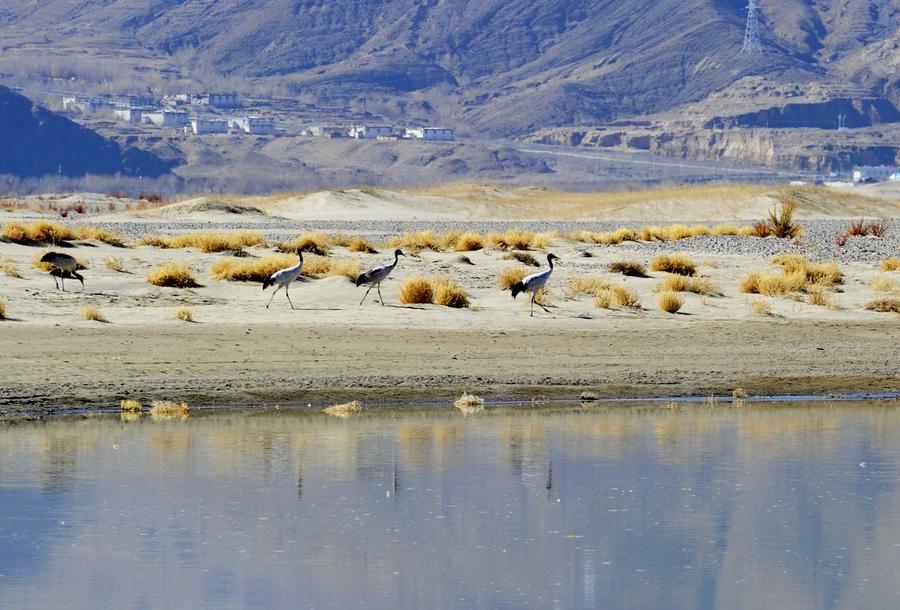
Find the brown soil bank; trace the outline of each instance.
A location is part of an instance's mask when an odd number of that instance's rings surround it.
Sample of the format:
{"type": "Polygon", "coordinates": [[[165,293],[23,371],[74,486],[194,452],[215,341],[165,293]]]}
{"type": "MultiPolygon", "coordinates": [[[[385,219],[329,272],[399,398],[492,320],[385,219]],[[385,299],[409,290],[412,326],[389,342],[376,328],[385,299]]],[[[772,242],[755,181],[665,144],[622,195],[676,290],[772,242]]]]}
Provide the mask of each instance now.
{"type": "Polygon", "coordinates": [[[26,411],[47,414],[78,407],[116,406],[121,398],[188,400],[192,405],[258,405],[315,403],[353,398],[383,402],[420,398],[450,398],[467,389],[491,398],[577,397],[581,390],[595,390],[603,396],[706,395],[742,387],[751,394],[900,390],[897,350],[900,322],[863,323],[810,320],[715,320],[679,322],[635,319],[610,321],[608,325],[585,327],[534,321],[521,330],[501,329],[461,330],[361,326],[335,327],[215,324],[72,327],[6,323],[1,331],[5,357],[0,387],[0,417],[14,417],[26,411]]]}

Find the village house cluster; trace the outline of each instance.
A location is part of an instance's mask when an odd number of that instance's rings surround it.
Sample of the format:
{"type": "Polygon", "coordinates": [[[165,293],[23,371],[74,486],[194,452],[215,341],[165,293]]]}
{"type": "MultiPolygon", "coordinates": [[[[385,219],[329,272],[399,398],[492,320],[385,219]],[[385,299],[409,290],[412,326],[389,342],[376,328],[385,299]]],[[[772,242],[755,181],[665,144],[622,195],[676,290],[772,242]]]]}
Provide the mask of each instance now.
{"type": "Polygon", "coordinates": [[[404,128],[384,125],[364,125],[340,126],[311,126],[303,129],[300,134],[316,137],[364,139],[368,140],[387,141],[406,139],[420,139],[428,141],[455,141],[455,129],[444,127],[408,127],[404,128]]]}
{"type": "Polygon", "coordinates": [[[869,183],[887,181],[895,182],[900,181],[900,167],[894,166],[858,166],[853,168],[852,179],[854,183],[869,183]]]}

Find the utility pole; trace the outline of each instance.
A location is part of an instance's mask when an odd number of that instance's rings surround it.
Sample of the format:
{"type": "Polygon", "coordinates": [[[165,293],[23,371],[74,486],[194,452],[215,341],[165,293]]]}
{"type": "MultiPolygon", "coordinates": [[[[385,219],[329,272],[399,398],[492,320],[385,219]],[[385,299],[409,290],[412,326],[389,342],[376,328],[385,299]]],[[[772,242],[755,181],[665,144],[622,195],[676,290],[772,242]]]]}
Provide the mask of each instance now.
{"type": "Polygon", "coordinates": [[[760,10],[756,0],[750,0],[746,9],[747,13],[747,17],[743,45],[741,52],[747,54],[761,53],[762,49],[759,34],[759,20],[760,10]]]}

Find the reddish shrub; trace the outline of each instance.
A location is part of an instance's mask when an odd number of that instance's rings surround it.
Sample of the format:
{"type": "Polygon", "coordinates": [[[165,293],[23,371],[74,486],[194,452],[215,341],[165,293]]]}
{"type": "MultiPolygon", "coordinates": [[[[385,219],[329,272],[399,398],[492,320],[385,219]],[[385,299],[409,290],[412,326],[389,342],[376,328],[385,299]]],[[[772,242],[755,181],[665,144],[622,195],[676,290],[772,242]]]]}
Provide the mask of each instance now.
{"type": "Polygon", "coordinates": [[[882,219],[876,223],[877,222],[872,222],[866,225],[866,234],[878,237],[884,237],[887,232],[887,219],[882,219]]]}
{"type": "Polygon", "coordinates": [[[772,231],[770,226],[768,222],[764,221],[757,221],[753,226],[754,234],[758,237],[767,237],[771,235],[772,231]]]}
{"type": "Polygon", "coordinates": [[[848,227],[844,233],[848,236],[866,236],[866,224],[864,219],[860,219],[852,222],[848,227]]]}

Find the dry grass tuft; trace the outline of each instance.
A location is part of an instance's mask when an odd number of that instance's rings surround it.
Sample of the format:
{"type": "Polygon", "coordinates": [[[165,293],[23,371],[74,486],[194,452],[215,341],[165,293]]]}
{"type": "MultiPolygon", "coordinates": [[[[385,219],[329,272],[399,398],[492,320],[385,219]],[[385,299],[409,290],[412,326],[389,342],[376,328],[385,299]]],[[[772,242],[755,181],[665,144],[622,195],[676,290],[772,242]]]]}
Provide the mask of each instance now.
{"type": "Polygon", "coordinates": [[[535,232],[516,228],[510,229],[503,233],[489,233],[484,239],[485,246],[493,249],[508,250],[528,250],[534,247],[546,247],[553,234],[548,233],[536,234],[535,232]]]}
{"type": "Polygon", "coordinates": [[[182,307],[175,311],[174,317],[179,320],[187,322],[193,322],[193,315],[190,309],[186,307],[182,307]]]}
{"type": "Polygon", "coordinates": [[[667,277],[657,285],[654,291],[659,292],[673,291],[674,292],[689,292],[697,294],[713,296],[721,294],[717,287],[710,278],[697,276],[693,277],[678,275],[672,275],[667,277]]]}
{"type": "Polygon", "coordinates": [[[604,290],[601,290],[595,293],[594,298],[594,304],[596,308],[607,309],[611,308],[614,297],[613,293],[611,289],[604,290]]]}
{"type": "Polygon", "coordinates": [[[658,303],[660,309],[669,313],[674,313],[680,310],[684,303],[684,301],[680,295],[674,291],[668,290],[659,294],[658,303]]]}
{"type": "Polygon", "coordinates": [[[825,290],[819,287],[815,287],[808,290],[810,305],[822,306],[832,310],[836,310],[840,309],[839,303],[833,298],[828,295],[825,290]]]}
{"type": "Polygon", "coordinates": [[[574,298],[581,294],[585,294],[596,295],[598,292],[611,289],[612,286],[610,282],[598,276],[592,275],[581,275],[571,279],[564,298],[574,298]]]}
{"type": "Polygon", "coordinates": [[[498,275],[498,285],[501,290],[509,290],[512,286],[521,281],[528,275],[529,271],[522,267],[509,267],[500,271],[498,275]]]}
{"type": "Polygon", "coordinates": [[[804,270],[807,265],[807,260],[802,254],[794,253],[780,253],[773,256],[770,260],[770,264],[775,265],[779,265],[783,267],[785,272],[789,273],[800,270],[804,270]]]}
{"type": "Polygon", "coordinates": [[[354,237],[347,245],[348,249],[353,252],[357,252],[373,254],[377,253],[377,250],[368,241],[361,237],[354,237]]]}
{"type": "Polygon", "coordinates": [[[107,229],[101,227],[87,226],[79,226],[74,230],[76,239],[83,240],[90,240],[103,242],[116,247],[124,247],[127,245],[125,239],[119,235],[107,229]]]}
{"type": "Polygon", "coordinates": [[[673,273],[681,275],[696,275],[696,266],[690,258],[683,254],[666,254],[654,258],[650,265],[651,271],[659,271],[673,273]]]}
{"type": "Polygon", "coordinates": [[[322,256],[327,256],[331,247],[335,241],[323,232],[319,231],[311,231],[301,235],[293,241],[281,243],[277,245],[277,249],[281,251],[294,253],[300,250],[322,256]]]}
{"type": "Polygon", "coordinates": [[[520,252],[511,252],[506,254],[501,258],[504,260],[515,260],[523,264],[535,267],[539,267],[540,265],[538,261],[534,257],[534,256],[527,252],[520,252]]]}
{"type": "Polygon", "coordinates": [[[742,388],[735,388],[732,393],[732,398],[735,400],[742,400],[747,398],[748,396],[747,392],[742,388]]]}
{"type": "Polygon", "coordinates": [[[757,299],[755,300],[751,300],[749,304],[752,313],[758,315],[772,315],[771,305],[764,299],[757,299]]]}
{"type": "Polygon", "coordinates": [[[434,304],[455,308],[468,308],[471,303],[465,290],[458,284],[448,276],[440,276],[432,282],[433,292],[433,300],[434,304]]]}
{"type": "Polygon", "coordinates": [[[620,273],[627,276],[647,278],[647,268],[641,263],[626,261],[616,261],[609,264],[608,269],[611,273],[620,273]]]}
{"type": "Polygon", "coordinates": [[[107,257],[103,259],[104,264],[106,268],[114,272],[127,273],[124,261],[120,258],[107,257]]]}
{"type": "Polygon", "coordinates": [[[206,253],[229,251],[239,251],[246,247],[264,245],[265,241],[258,232],[245,230],[231,233],[221,233],[207,232],[183,234],[169,237],[153,235],[143,237],[138,243],[144,245],[167,249],[196,248],[206,253]]]}
{"type": "Polygon", "coordinates": [[[266,256],[260,259],[252,260],[247,260],[231,258],[218,261],[211,267],[210,272],[213,278],[219,280],[261,282],[279,270],[297,264],[297,257],[293,255],[278,254],[266,256]]]}
{"type": "Polygon", "coordinates": [[[142,412],[142,405],[140,401],[132,399],[123,399],[120,403],[120,410],[123,412],[142,412]]]}
{"type": "Polygon", "coordinates": [[[347,403],[333,405],[323,409],[323,412],[334,417],[344,418],[348,418],[361,412],[362,408],[359,402],[355,400],[347,403]]]}
{"type": "Polygon", "coordinates": [[[182,288],[198,287],[199,285],[190,269],[181,263],[169,262],[157,267],[148,274],[146,280],[154,286],[182,288]]]}
{"type": "Polygon", "coordinates": [[[189,408],[186,402],[177,403],[170,401],[158,401],[154,400],[151,404],[149,411],[151,418],[155,420],[171,420],[178,419],[182,421],[186,420],[189,414],[189,408]]]}
{"type": "Polygon", "coordinates": [[[6,319],[7,307],[5,299],[4,300],[1,296],[0,299],[0,320],[6,319]]]}
{"type": "Polygon", "coordinates": [[[388,244],[389,248],[393,249],[400,248],[414,252],[429,249],[436,251],[442,251],[445,240],[431,230],[416,232],[408,232],[401,236],[394,236],[389,239],[388,244]]]}
{"type": "Polygon", "coordinates": [[[893,278],[885,277],[880,277],[873,280],[870,285],[870,290],[877,292],[892,292],[898,289],[898,284],[893,278]]]}
{"type": "Polygon", "coordinates": [[[627,309],[640,310],[641,308],[641,304],[637,293],[634,289],[629,289],[619,286],[615,286],[611,289],[614,300],[619,306],[627,309]]]}
{"type": "Polygon", "coordinates": [[[80,311],[80,316],[84,319],[90,321],[105,322],[109,322],[102,313],[97,307],[93,306],[84,306],[80,311]]]}
{"type": "Polygon", "coordinates": [[[900,314],[900,298],[894,297],[886,297],[872,300],[863,307],[868,310],[886,313],[891,312],[900,314]]]}
{"type": "Polygon", "coordinates": [[[837,263],[833,262],[828,262],[819,264],[808,264],[803,271],[805,274],[807,282],[818,286],[829,287],[842,284],[844,283],[844,275],[837,263]]]}
{"type": "Polygon", "coordinates": [[[886,272],[891,272],[900,271],[900,257],[892,256],[882,262],[881,267],[881,271],[886,272]]]}
{"type": "Polygon", "coordinates": [[[465,392],[454,402],[454,406],[465,414],[471,414],[483,410],[485,401],[476,395],[465,392]]]}
{"type": "Polygon", "coordinates": [[[456,261],[462,264],[472,265],[476,265],[475,264],[468,256],[464,255],[461,255],[456,258],[456,261]]]}
{"type": "Polygon", "coordinates": [[[484,245],[484,240],[482,236],[477,233],[471,232],[466,232],[459,237],[455,245],[455,250],[459,252],[466,251],[473,251],[483,249],[484,245]]]}
{"type": "Polygon", "coordinates": [[[431,281],[427,278],[419,276],[413,276],[405,279],[399,290],[399,300],[403,304],[433,303],[434,293],[431,281]]]}
{"type": "Polygon", "coordinates": [[[802,234],[800,225],[793,222],[793,214],[796,208],[796,203],[785,195],[782,199],[780,209],[774,207],[769,213],[768,225],[772,235],[778,238],[791,238],[799,236],[802,234]]]}
{"type": "Polygon", "coordinates": [[[4,274],[10,277],[18,278],[22,278],[21,270],[17,264],[13,261],[9,259],[0,260],[0,270],[2,270],[4,274]]]}

